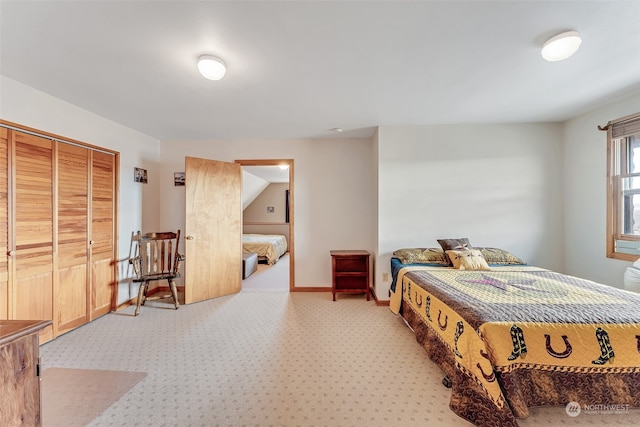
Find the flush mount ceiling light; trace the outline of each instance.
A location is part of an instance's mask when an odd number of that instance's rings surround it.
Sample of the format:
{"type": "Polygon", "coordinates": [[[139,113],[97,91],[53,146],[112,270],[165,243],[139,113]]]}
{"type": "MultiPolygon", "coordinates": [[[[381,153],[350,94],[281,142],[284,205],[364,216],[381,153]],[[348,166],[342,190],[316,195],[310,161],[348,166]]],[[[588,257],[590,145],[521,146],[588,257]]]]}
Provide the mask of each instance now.
{"type": "Polygon", "coordinates": [[[576,52],[580,46],[582,41],[579,33],[575,31],[567,31],[549,38],[544,44],[541,52],[544,59],[548,61],[560,61],[568,58],[576,52]]]}
{"type": "Polygon", "coordinates": [[[206,78],[212,80],[219,80],[225,75],[226,69],[224,62],[220,58],[210,55],[203,55],[198,58],[198,69],[201,74],[206,78]]]}

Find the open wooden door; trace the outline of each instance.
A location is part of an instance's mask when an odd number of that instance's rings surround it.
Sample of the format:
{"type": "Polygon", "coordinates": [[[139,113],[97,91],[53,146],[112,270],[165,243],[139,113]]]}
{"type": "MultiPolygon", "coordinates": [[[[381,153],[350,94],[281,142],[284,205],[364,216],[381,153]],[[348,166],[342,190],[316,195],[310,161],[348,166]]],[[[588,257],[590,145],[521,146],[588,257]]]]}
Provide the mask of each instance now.
{"type": "Polygon", "coordinates": [[[189,157],[185,157],[185,192],[186,196],[185,233],[185,263],[184,270],[185,304],[192,303],[240,292],[241,288],[242,244],[242,204],[241,200],[242,182],[242,173],[240,164],[189,157]]]}

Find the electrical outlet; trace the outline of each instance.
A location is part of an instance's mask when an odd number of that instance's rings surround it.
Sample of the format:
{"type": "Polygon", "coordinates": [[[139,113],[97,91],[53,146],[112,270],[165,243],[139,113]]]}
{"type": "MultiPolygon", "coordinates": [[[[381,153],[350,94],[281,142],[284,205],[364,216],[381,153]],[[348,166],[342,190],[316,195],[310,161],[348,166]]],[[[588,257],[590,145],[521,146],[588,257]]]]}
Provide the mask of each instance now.
{"type": "Polygon", "coordinates": [[[382,274],[382,280],[383,282],[387,282],[389,279],[389,273],[385,272],[383,273],[382,274]]]}

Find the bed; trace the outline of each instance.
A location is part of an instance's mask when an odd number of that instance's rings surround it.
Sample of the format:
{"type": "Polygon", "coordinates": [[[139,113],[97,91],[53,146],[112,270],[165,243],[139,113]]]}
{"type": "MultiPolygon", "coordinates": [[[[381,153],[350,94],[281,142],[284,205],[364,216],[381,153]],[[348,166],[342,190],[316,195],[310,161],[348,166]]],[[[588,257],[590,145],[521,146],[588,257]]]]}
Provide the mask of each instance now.
{"type": "Polygon", "coordinates": [[[528,265],[506,251],[493,248],[472,249],[484,260],[482,268],[454,267],[448,251],[437,248],[409,248],[415,252],[424,254],[423,259],[405,256],[407,249],[396,251],[391,261],[392,283],[390,290],[390,310],[403,317],[433,361],[441,367],[452,390],[450,407],[456,414],[478,426],[518,426],[517,418],[527,418],[531,407],[579,405],[583,408],[603,408],[622,410],[640,407],[640,295],[575,277],[528,265]],[[512,257],[507,263],[505,253],[512,257]]]}
{"type": "Polygon", "coordinates": [[[266,260],[269,265],[275,264],[278,260],[287,250],[287,241],[284,235],[251,234],[243,234],[242,239],[243,249],[243,253],[258,253],[258,260],[266,260]]]}

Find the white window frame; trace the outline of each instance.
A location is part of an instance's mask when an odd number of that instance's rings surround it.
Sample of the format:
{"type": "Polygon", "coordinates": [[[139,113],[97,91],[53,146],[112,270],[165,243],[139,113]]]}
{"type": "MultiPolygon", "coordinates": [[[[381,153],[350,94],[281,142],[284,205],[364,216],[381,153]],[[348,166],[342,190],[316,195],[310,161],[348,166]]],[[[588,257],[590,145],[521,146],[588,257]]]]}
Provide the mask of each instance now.
{"type": "MultiPolygon", "coordinates": [[[[624,190],[624,181],[633,178],[640,179],[640,173],[629,173],[632,159],[630,155],[630,143],[640,144],[640,112],[611,121],[602,129],[607,131],[607,228],[606,232],[607,238],[606,247],[607,257],[626,260],[635,260],[640,258],[640,233],[636,234],[626,233],[624,229],[625,225],[625,208],[625,196],[640,194],[640,189],[624,190]]],[[[626,224],[630,224],[630,218],[627,218],[626,224]]],[[[640,158],[636,158],[636,162],[640,162],[640,158]]]]}

